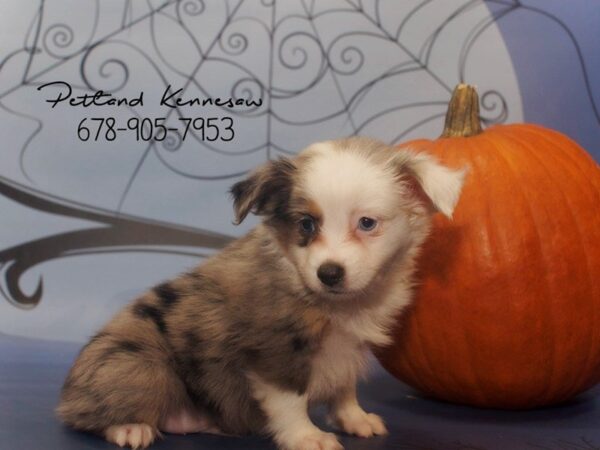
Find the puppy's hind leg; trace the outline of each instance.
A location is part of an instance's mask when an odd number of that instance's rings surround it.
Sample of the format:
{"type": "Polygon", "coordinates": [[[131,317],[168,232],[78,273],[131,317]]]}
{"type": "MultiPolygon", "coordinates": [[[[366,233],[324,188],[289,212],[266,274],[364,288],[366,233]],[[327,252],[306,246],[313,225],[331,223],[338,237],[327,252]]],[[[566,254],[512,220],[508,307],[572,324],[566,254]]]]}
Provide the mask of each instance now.
{"type": "Polygon", "coordinates": [[[63,388],[57,414],[67,424],[77,429],[98,433],[117,445],[138,448],[147,447],[159,434],[159,423],[162,417],[170,411],[177,410],[190,403],[184,385],[171,366],[168,354],[149,339],[143,342],[109,333],[105,333],[98,336],[84,349],[73,366],[63,388]]]}
{"type": "Polygon", "coordinates": [[[225,434],[211,419],[208,414],[203,413],[192,407],[185,407],[177,411],[173,411],[166,415],[159,423],[159,429],[167,433],[177,434],[200,433],[204,433],[224,435],[225,434]]]}

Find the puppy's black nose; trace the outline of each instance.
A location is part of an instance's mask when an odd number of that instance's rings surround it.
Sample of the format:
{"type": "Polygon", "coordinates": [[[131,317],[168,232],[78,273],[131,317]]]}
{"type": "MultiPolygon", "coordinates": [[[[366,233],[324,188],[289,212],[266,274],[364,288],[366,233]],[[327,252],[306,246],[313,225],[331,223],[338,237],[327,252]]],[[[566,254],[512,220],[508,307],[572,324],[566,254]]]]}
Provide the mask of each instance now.
{"type": "Polygon", "coordinates": [[[344,276],[344,268],[338,264],[333,262],[325,262],[319,267],[317,271],[317,275],[321,282],[330,287],[332,287],[338,284],[343,280],[344,276]]]}

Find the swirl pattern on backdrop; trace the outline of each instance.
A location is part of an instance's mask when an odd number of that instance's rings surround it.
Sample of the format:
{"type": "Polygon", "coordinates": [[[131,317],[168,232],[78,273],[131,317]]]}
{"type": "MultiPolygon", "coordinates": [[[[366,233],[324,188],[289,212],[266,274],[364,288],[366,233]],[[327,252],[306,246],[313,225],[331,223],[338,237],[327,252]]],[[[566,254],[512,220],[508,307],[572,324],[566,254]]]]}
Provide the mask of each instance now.
{"type": "MultiPolygon", "coordinates": [[[[43,297],[42,278],[24,290],[21,286],[25,273],[35,265],[72,255],[130,250],[164,252],[159,246],[185,246],[212,249],[221,247],[231,239],[229,235],[163,218],[153,219],[129,212],[136,202],[130,198],[148,169],[177,180],[198,183],[231,183],[261,162],[282,155],[291,155],[317,138],[361,134],[373,135],[394,144],[411,137],[436,136],[453,86],[462,81],[477,82],[472,55],[482,45],[496,21],[522,10],[547,15],[515,1],[496,2],[492,11],[481,1],[448,2],[427,0],[400,6],[393,0],[321,2],[310,0],[248,2],[243,0],[165,0],[160,3],[124,1],[119,19],[97,0],[80,0],[82,12],[53,23],[58,5],[39,4],[21,46],[0,54],[0,109],[29,131],[13,154],[18,175],[0,174],[0,194],[30,209],[95,222],[99,227],[47,235],[0,249],[0,294],[16,307],[33,308],[43,297]],[[47,82],[67,78],[77,95],[102,90],[125,98],[146,85],[157,91],[181,89],[181,97],[217,98],[224,97],[262,102],[246,108],[212,107],[212,113],[233,116],[239,129],[235,141],[228,144],[204,140],[198,130],[190,129],[185,141],[180,131],[169,130],[164,140],[135,143],[136,157],[123,175],[122,189],[102,207],[90,199],[75,199],[54,188],[51,172],[40,174],[41,143],[54,139],[39,108],[20,109],[12,99],[47,82]],[[417,96],[412,86],[422,84],[417,96]]],[[[479,83],[484,124],[489,125],[510,120],[515,102],[491,77],[479,83]]],[[[190,114],[183,106],[160,108],[155,104],[145,109],[128,107],[119,113],[131,117],[163,117],[169,127],[190,114]]],[[[492,72],[502,75],[509,68],[496,66],[492,72]]],[[[598,117],[588,81],[586,90],[598,117]]],[[[580,69],[588,80],[585,63],[581,57],[580,69]]],[[[69,170],[80,170],[71,157],[69,170]]],[[[160,201],[160,192],[147,195],[160,201]]]]}

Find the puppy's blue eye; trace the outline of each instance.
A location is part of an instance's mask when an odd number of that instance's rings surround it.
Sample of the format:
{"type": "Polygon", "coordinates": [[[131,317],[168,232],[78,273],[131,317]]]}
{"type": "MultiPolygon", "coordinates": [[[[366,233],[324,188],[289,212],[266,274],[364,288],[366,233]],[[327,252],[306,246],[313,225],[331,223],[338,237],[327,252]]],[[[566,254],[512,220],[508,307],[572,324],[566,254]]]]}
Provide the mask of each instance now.
{"type": "Polygon", "coordinates": [[[307,217],[304,217],[298,222],[300,231],[303,233],[308,234],[313,234],[316,230],[316,224],[315,219],[309,216],[305,216],[307,217]]]}
{"type": "Polygon", "coordinates": [[[375,219],[367,217],[361,217],[359,220],[358,228],[361,230],[366,231],[371,231],[376,228],[378,222],[375,219]]]}

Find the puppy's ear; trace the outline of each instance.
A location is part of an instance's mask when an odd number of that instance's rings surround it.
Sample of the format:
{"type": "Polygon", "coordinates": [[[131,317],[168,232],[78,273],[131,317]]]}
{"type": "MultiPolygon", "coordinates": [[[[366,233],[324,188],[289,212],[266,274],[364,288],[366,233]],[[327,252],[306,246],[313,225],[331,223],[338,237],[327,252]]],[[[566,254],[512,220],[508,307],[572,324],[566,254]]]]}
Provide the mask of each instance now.
{"type": "Polygon", "coordinates": [[[278,160],[270,161],[253,172],[245,179],[233,185],[230,192],[234,200],[235,224],[240,224],[250,212],[259,215],[274,215],[283,213],[290,197],[293,180],[293,176],[297,168],[289,158],[279,158],[278,160]]]}
{"type": "Polygon", "coordinates": [[[397,153],[394,158],[394,163],[404,179],[408,175],[415,182],[426,198],[430,202],[434,209],[451,218],[455,207],[458,201],[465,177],[467,172],[466,168],[458,170],[451,169],[441,164],[432,156],[425,153],[417,153],[405,150],[397,153]]]}

